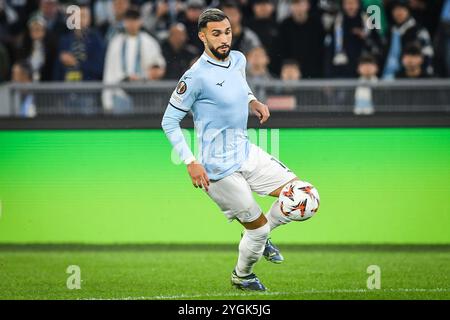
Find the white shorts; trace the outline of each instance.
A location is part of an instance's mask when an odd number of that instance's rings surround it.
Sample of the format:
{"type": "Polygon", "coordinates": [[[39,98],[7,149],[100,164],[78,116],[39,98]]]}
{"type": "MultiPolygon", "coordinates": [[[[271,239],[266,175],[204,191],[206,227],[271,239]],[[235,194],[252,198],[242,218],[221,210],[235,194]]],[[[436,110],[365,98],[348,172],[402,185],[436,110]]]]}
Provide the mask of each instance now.
{"type": "Polygon", "coordinates": [[[248,157],[237,171],[222,179],[215,181],[211,181],[207,193],[217,204],[225,215],[230,220],[237,219],[242,222],[251,222],[257,219],[263,211],[253,197],[252,191],[262,195],[267,195],[293,179],[297,176],[283,164],[256,145],[250,143],[250,148],[248,157]]]}

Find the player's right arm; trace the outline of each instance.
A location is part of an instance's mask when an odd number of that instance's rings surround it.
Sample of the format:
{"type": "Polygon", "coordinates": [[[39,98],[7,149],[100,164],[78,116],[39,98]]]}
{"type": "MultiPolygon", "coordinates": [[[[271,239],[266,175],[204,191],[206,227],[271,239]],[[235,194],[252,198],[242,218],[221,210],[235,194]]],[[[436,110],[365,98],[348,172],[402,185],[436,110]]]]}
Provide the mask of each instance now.
{"type": "Polygon", "coordinates": [[[162,120],[161,125],[167,137],[183,162],[187,165],[188,172],[195,187],[204,187],[207,192],[209,184],[209,179],[203,166],[197,162],[186,142],[181,130],[180,123],[181,121],[191,109],[193,104],[197,98],[200,89],[193,75],[188,71],[181,78],[176,88],[172,94],[162,120]]]}

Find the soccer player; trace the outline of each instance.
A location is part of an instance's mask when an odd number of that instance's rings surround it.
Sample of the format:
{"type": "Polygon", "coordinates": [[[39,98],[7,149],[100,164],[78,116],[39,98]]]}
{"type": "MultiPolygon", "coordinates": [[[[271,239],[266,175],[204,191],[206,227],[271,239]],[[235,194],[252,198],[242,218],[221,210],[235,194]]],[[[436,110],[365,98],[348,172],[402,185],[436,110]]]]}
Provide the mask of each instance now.
{"type": "Polygon", "coordinates": [[[277,247],[272,244],[268,237],[271,230],[292,220],[282,214],[278,201],[279,194],[283,187],[290,182],[299,179],[286,166],[254,144],[250,143],[247,134],[247,124],[249,109],[258,116],[261,124],[267,121],[270,115],[268,107],[256,99],[246,81],[246,58],[240,51],[230,50],[232,35],[230,21],[220,9],[207,9],[201,15],[198,22],[199,36],[204,45],[204,53],[181,78],[171,97],[161,123],[163,130],[184,163],[195,187],[203,188],[209,196],[219,207],[229,220],[238,220],[245,229],[240,242],[238,261],[231,275],[231,283],[239,289],[262,291],[267,290],[252,271],[256,262],[263,256],[270,262],[281,263],[283,258],[277,247]],[[188,112],[192,112],[199,145],[199,157],[195,158],[185,140],[180,127],[180,122],[188,112]],[[269,195],[277,198],[268,213],[264,214],[252,195],[252,191],[262,195],[269,195]]]}

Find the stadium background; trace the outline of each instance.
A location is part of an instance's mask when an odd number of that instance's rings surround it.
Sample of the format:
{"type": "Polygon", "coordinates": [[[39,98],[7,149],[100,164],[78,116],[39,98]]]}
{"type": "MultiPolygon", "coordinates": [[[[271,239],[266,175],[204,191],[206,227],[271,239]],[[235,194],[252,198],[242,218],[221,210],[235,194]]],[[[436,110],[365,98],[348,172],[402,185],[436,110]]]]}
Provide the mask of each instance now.
{"type": "MultiPolygon", "coordinates": [[[[192,187],[184,166],[174,164],[171,159],[171,148],[161,130],[6,131],[0,132],[0,191],[2,203],[2,215],[0,219],[0,243],[95,243],[100,244],[141,243],[237,243],[241,227],[236,223],[228,224],[217,206],[201,191],[192,187]]],[[[279,158],[303,179],[314,183],[320,191],[322,206],[317,216],[308,221],[288,225],[276,230],[274,236],[278,243],[309,244],[313,243],[450,244],[450,206],[448,199],[450,188],[450,130],[446,128],[325,129],[262,129],[259,136],[254,130],[253,140],[271,152],[271,133],[279,137],[279,158]]],[[[268,210],[274,198],[255,196],[263,209],[268,210]]]]}

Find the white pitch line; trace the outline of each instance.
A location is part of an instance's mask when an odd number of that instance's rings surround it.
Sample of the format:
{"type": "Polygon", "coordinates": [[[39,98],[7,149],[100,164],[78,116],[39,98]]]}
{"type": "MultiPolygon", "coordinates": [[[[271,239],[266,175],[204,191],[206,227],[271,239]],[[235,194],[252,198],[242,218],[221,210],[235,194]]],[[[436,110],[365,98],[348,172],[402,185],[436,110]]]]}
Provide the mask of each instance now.
{"type": "Polygon", "coordinates": [[[124,297],[116,298],[79,298],[82,300],[166,300],[189,299],[203,298],[224,297],[268,296],[296,295],[303,294],[311,294],[334,293],[356,293],[391,292],[421,292],[425,293],[438,292],[450,292],[450,288],[433,288],[429,289],[423,288],[398,288],[394,289],[375,289],[371,290],[365,289],[340,289],[318,290],[313,289],[309,290],[293,292],[273,292],[251,293],[243,294],[245,293],[217,293],[207,294],[209,293],[202,294],[184,295],[186,294],[167,296],[161,296],[163,295],[155,296],[124,297]]]}

